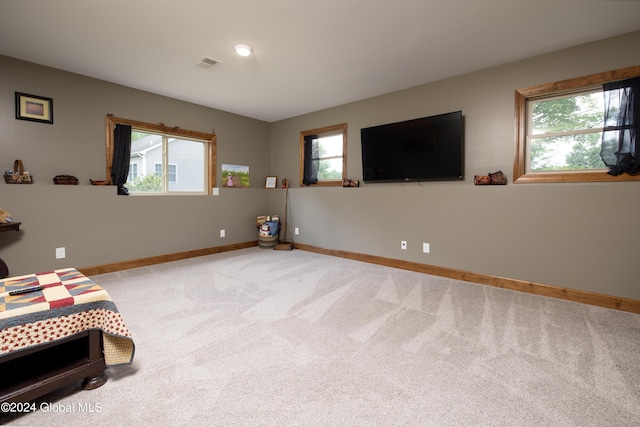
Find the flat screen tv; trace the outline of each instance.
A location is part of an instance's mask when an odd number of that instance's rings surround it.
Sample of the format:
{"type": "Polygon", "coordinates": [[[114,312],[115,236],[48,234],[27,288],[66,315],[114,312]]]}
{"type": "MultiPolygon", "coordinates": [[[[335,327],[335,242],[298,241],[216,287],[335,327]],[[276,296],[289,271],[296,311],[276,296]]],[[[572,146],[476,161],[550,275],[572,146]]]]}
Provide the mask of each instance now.
{"type": "Polygon", "coordinates": [[[445,180],[464,180],[464,151],[462,111],[449,113],[361,129],[363,182],[399,182],[445,180]]]}

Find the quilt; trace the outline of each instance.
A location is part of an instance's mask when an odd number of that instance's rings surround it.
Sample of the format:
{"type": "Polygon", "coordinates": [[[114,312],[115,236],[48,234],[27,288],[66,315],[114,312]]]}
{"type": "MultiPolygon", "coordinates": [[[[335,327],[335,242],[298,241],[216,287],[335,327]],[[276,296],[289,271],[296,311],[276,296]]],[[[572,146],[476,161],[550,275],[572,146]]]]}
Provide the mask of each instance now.
{"type": "Polygon", "coordinates": [[[91,329],[100,329],[102,332],[105,363],[109,366],[132,363],[135,348],[131,335],[109,294],[101,287],[74,268],[67,268],[52,271],[8,278],[0,280],[0,355],[34,346],[49,343],[91,329]],[[42,289],[10,296],[9,292],[32,287],[42,287],[42,289]]]}

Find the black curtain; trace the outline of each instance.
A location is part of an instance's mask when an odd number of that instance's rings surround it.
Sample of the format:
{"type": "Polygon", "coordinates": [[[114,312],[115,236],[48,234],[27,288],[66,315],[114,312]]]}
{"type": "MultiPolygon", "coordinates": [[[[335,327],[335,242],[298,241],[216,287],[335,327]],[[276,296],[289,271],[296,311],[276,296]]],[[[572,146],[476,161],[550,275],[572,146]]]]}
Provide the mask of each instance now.
{"type": "Polygon", "coordinates": [[[601,158],[609,169],[608,173],[615,176],[625,172],[631,174],[640,173],[640,148],[637,136],[640,125],[640,76],[629,79],[603,84],[603,88],[605,104],[604,119],[604,128],[602,137],[601,158]]]}
{"type": "Polygon", "coordinates": [[[317,176],[319,167],[319,150],[317,138],[317,135],[309,135],[304,137],[304,163],[303,184],[307,186],[318,182],[317,176]]]}
{"type": "Polygon", "coordinates": [[[113,158],[112,163],[111,174],[112,184],[117,186],[118,195],[129,195],[127,188],[123,186],[127,181],[130,161],[131,143],[131,134],[132,128],[128,125],[121,125],[119,124],[115,126],[114,134],[113,158]]]}

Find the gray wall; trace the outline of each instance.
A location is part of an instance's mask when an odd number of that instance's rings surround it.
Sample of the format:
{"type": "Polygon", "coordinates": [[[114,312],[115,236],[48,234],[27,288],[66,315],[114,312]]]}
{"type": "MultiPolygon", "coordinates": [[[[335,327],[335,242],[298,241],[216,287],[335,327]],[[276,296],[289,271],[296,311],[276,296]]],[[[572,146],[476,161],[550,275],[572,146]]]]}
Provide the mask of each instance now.
{"type": "Polygon", "coordinates": [[[0,167],[7,170],[19,157],[37,180],[33,185],[0,185],[0,205],[24,223],[20,232],[0,233],[0,255],[9,265],[12,275],[70,266],[81,267],[255,240],[255,215],[284,213],[284,190],[263,190],[265,175],[287,177],[292,184],[290,225],[301,228],[295,241],[330,249],[339,249],[630,298],[640,299],[640,288],[635,277],[638,198],[639,183],[522,184],[493,187],[474,187],[473,176],[501,169],[511,178],[514,149],[514,92],[517,88],[640,64],[640,31],[630,34],[537,57],[270,124],[243,117],[0,56],[0,167]],[[348,122],[348,176],[361,180],[359,129],[363,127],[454,111],[462,110],[465,117],[466,180],[462,182],[395,184],[365,184],[359,188],[299,188],[299,131],[348,122]],[[112,188],[87,185],[89,178],[104,179],[105,167],[104,116],[108,113],[127,118],[206,132],[214,129],[218,137],[218,174],[222,163],[250,165],[253,189],[220,189],[220,196],[180,196],[118,197],[112,188]],[[14,91],[54,98],[54,126],[14,119],[14,91]],[[54,186],[50,179],[57,174],[73,174],[81,180],[80,186],[54,186]],[[55,261],[55,247],[66,246],[68,258],[55,261]],[[420,252],[423,241],[431,244],[431,254],[420,252]],[[408,240],[408,250],[400,250],[400,240],[408,240]],[[219,230],[225,228],[227,237],[219,238],[219,230]],[[141,237],[153,235],[149,242],[141,237]]]}
{"type": "MultiPolygon", "coordinates": [[[[294,241],[321,247],[375,255],[629,298],[640,299],[640,288],[636,272],[640,182],[600,183],[519,184],[491,187],[475,187],[472,176],[500,170],[512,177],[514,151],[514,91],[519,88],[640,64],[640,31],[621,36],[533,58],[278,122],[271,125],[271,170],[274,175],[289,178],[295,188],[290,189],[291,225],[301,229],[294,241]],[[366,184],[359,188],[299,188],[299,131],[348,122],[348,177],[362,179],[359,131],[364,127],[449,112],[461,109],[465,118],[466,176],[465,182],[366,184]],[[431,243],[431,254],[422,253],[422,242],[431,243]],[[408,250],[400,250],[400,240],[408,240],[408,250]]],[[[271,210],[283,205],[282,189],[270,195],[271,210]]]]}
{"type": "Polygon", "coordinates": [[[33,185],[0,185],[0,206],[10,212],[16,221],[22,221],[21,231],[0,233],[0,257],[8,264],[11,276],[65,267],[82,267],[256,240],[255,216],[262,214],[268,205],[268,195],[263,188],[265,176],[269,173],[269,124],[264,122],[167,98],[109,83],[0,56],[0,169],[12,169],[14,159],[22,159],[26,169],[35,176],[33,185]],[[114,187],[90,186],[89,179],[105,179],[105,116],[109,113],[125,118],[204,132],[216,131],[219,176],[221,163],[249,165],[254,189],[220,189],[219,196],[117,196],[114,187]],[[15,120],[14,95],[15,91],[53,98],[54,125],[15,120]],[[79,186],[55,186],[51,180],[57,174],[70,174],[79,177],[79,186]],[[67,259],[55,260],[55,247],[66,247],[67,259]],[[226,238],[220,238],[219,229],[226,229],[226,238]]]}

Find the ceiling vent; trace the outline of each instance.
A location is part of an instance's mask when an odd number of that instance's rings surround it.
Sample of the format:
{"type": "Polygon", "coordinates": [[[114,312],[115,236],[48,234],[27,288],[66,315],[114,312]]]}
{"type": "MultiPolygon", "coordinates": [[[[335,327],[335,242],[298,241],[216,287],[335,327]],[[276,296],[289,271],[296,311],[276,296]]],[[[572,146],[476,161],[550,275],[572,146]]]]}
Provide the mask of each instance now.
{"type": "Polygon", "coordinates": [[[213,58],[207,56],[203,56],[200,60],[196,61],[196,65],[203,68],[208,69],[221,61],[219,61],[213,58]]]}

